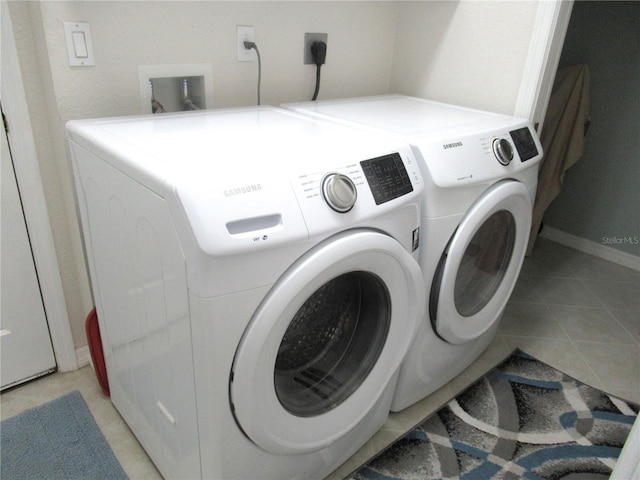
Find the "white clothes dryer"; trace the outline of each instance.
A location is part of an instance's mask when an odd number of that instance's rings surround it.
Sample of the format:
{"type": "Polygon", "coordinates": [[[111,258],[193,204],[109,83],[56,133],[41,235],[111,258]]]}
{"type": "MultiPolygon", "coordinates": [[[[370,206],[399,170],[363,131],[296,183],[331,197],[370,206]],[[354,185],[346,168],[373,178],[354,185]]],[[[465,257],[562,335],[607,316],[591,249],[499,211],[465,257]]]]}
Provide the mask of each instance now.
{"type": "Polygon", "coordinates": [[[386,422],[401,362],[412,342],[425,307],[420,293],[424,288],[416,247],[423,182],[410,148],[402,142],[277,109],[265,107],[71,122],[67,125],[89,265],[102,336],[112,400],[165,478],[251,479],[323,478],[361,447],[386,422]]]}
{"type": "Polygon", "coordinates": [[[415,343],[403,364],[392,410],[401,410],[425,397],[458,375],[484,351],[494,338],[504,309],[519,274],[528,240],[542,148],[533,128],[527,120],[399,95],[380,96],[282,105],[291,110],[389,135],[409,142],[418,161],[425,181],[425,192],[423,196],[421,226],[423,241],[420,252],[420,263],[425,280],[428,309],[415,343]]]}

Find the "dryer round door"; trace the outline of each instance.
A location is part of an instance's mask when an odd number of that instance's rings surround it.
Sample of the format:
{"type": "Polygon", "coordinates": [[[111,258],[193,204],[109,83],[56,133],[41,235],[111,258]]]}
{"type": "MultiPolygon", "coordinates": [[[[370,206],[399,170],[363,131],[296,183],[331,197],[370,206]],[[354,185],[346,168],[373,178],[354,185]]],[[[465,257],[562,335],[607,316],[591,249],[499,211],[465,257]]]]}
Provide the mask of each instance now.
{"type": "Polygon", "coordinates": [[[476,339],[498,321],[512,291],[520,271],[529,235],[532,213],[532,205],[527,188],[521,182],[506,180],[493,185],[476,201],[460,223],[441,258],[433,279],[429,303],[430,318],[438,335],[444,340],[454,344],[461,344],[476,339]]]}
{"type": "Polygon", "coordinates": [[[392,380],[414,337],[418,321],[425,309],[419,294],[423,281],[417,262],[397,241],[384,234],[367,230],[352,230],[327,239],[299,259],[277,282],[256,311],[240,342],[234,361],[230,385],[230,402],[238,425],[253,442],[270,453],[297,454],[315,451],[328,446],[351,431],[371,410],[392,380]]]}

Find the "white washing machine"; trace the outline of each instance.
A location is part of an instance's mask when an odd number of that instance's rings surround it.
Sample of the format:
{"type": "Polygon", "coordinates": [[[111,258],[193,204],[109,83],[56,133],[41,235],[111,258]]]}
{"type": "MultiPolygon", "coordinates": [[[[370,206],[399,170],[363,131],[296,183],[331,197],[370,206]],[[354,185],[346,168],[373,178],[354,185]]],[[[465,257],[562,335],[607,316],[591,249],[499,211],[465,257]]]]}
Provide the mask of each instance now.
{"type": "Polygon", "coordinates": [[[533,128],[527,120],[398,95],[381,96],[283,105],[288,109],[346,124],[355,125],[409,141],[426,181],[422,203],[420,264],[424,275],[429,308],[420,327],[417,339],[402,367],[392,410],[401,410],[430,394],[460,373],[482,353],[494,338],[504,309],[519,274],[528,240],[542,148],[533,128]]]}
{"type": "Polygon", "coordinates": [[[112,401],[165,478],[251,479],[322,478],[359,449],[387,420],[401,362],[408,351],[424,309],[422,276],[417,261],[419,207],[424,183],[409,146],[399,141],[272,108],[257,108],[69,122],[67,127],[87,254],[104,347],[112,401]]]}

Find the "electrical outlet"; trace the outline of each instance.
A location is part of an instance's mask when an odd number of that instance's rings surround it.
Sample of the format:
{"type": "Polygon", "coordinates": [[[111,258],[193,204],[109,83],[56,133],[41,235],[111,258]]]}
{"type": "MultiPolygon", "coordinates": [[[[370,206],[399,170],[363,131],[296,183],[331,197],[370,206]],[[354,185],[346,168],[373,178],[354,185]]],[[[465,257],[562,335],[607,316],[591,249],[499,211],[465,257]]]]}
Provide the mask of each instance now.
{"type": "Polygon", "coordinates": [[[305,33],[304,42],[304,51],[303,64],[315,64],[313,57],[311,53],[311,45],[316,41],[322,41],[327,43],[328,34],[324,33],[305,33]]]}
{"type": "Polygon", "coordinates": [[[236,27],[237,35],[237,62],[251,62],[255,60],[256,56],[254,49],[246,49],[243,42],[247,41],[254,42],[254,26],[243,26],[239,25],[236,27]]]}

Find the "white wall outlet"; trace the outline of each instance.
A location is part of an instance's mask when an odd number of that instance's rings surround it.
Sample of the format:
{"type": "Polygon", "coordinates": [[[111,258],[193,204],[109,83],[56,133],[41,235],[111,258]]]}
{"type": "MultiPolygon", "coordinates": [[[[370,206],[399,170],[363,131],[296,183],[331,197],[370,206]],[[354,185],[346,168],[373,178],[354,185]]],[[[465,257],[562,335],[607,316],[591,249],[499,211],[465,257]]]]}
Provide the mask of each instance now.
{"type": "Polygon", "coordinates": [[[313,56],[311,52],[311,45],[316,41],[321,41],[327,44],[328,38],[328,33],[305,33],[304,40],[304,49],[303,64],[315,64],[313,56]]]}
{"type": "Polygon", "coordinates": [[[236,28],[237,32],[237,61],[241,62],[254,61],[256,58],[256,52],[252,49],[246,49],[243,42],[247,41],[254,42],[254,26],[242,26],[238,25],[236,28]]]}

